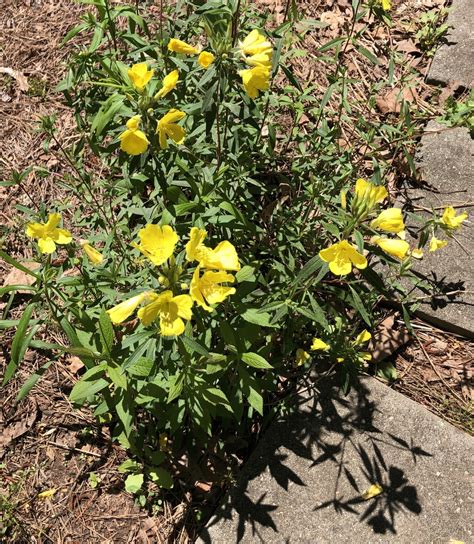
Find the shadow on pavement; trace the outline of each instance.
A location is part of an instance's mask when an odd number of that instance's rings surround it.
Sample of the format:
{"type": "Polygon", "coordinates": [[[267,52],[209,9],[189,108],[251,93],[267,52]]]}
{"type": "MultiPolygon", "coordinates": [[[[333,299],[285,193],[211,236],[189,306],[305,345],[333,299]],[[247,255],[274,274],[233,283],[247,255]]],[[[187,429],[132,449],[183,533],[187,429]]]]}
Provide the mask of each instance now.
{"type": "MultiPolygon", "coordinates": [[[[202,542],[212,542],[208,529],[225,519],[237,519],[236,542],[267,541],[260,534],[261,528],[270,528],[278,535],[279,529],[277,521],[281,520],[282,514],[277,503],[280,493],[289,492],[294,496],[296,510],[299,502],[298,489],[307,486],[311,471],[323,468],[327,477],[320,484],[328,498],[313,507],[314,516],[326,508],[333,508],[338,514],[352,517],[344,522],[368,523],[374,533],[396,533],[396,515],[403,511],[417,515],[423,510],[416,488],[408,482],[403,470],[397,466],[396,460],[402,451],[409,454],[416,465],[420,457],[432,456],[419,445],[407,442],[402,438],[380,430],[374,426],[375,405],[370,399],[370,393],[363,382],[358,382],[347,397],[342,396],[334,382],[327,380],[308,390],[296,399],[294,413],[272,424],[245,465],[235,487],[201,535],[202,542]],[[251,481],[268,471],[281,490],[270,494],[263,484],[260,493],[254,491],[261,485],[251,481]],[[361,496],[372,484],[381,484],[384,492],[369,500],[364,500],[361,496]],[[366,480],[362,486],[357,483],[366,480]]],[[[280,541],[289,540],[288,535],[280,535],[280,541]]],[[[284,516],[291,517],[293,512],[286,512],[284,516]]]]}

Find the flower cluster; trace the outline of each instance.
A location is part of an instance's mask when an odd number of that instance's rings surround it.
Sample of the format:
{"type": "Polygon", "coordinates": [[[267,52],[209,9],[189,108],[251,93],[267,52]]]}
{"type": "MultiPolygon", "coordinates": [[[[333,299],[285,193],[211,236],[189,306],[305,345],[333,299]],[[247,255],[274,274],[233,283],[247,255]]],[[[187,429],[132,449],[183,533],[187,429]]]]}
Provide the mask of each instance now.
{"type": "Polygon", "coordinates": [[[243,41],[239,42],[239,48],[245,63],[252,67],[239,71],[245,90],[250,98],[254,99],[258,97],[260,92],[268,90],[269,86],[270,74],[272,66],[272,44],[255,28],[243,41]]]}
{"type": "MultiPolygon", "coordinates": [[[[249,97],[253,99],[257,98],[260,92],[268,89],[272,64],[272,44],[255,28],[244,40],[239,43],[239,51],[244,61],[250,68],[239,71],[244,88],[249,97]]],[[[186,115],[183,111],[173,108],[158,120],[155,131],[159,138],[160,149],[166,149],[171,138],[178,146],[184,142],[186,134],[184,128],[178,124],[186,115]]],[[[139,128],[142,121],[142,115],[137,114],[129,119],[126,123],[126,129],[119,136],[121,150],[130,155],[139,155],[147,151],[150,141],[145,132],[139,128]]],[[[201,67],[207,70],[215,61],[214,54],[196,47],[176,38],[171,38],[168,44],[168,50],[174,53],[190,56],[198,55],[197,62],[201,67]]],[[[142,62],[133,65],[128,70],[128,75],[131,85],[143,96],[156,71],[148,67],[147,63],[142,62]]],[[[179,71],[175,69],[164,76],[160,88],[153,97],[154,102],[164,98],[175,89],[179,82],[179,71]]]]}
{"type": "Polygon", "coordinates": [[[185,247],[185,255],[187,263],[198,263],[191,277],[188,294],[174,294],[179,289],[183,289],[182,275],[185,271],[185,267],[178,267],[173,255],[180,237],[169,225],[160,226],[153,224],[148,224],[138,232],[140,242],[131,244],[137,249],[155,266],[164,266],[164,274],[161,278],[161,282],[170,288],[161,293],[145,291],[111,308],[108,312],[113,324],[120,324],[130,317],[140,305],[137,315],[143,325],[148,326],[158,320],[162,336],[177,336],[185,331],[185,321],[190,321],[192,317],[192,307],[194,303],[210,313],[214,310],[213,306],[220,303],[236,292],[235,288],[228,285],[236,280],[229,271],[240,271],[240,263],[234,246],[228,241],[222,241],[214,249],[203,245],[208,232],[195,226],[191,228],[188,242],[185,247]]]}
{"type": "MultiPolygon", "coordinates": [[[[73,237],[70,231],[59,227],[61,220],[61,214],[57,213],[49,213],[47,223],[32,222],[27,224],[25,232],[27,236],[38,241],[38,248],[41,254],[51,254],[55,252],[58,245],[68,245],[73,241],[73,237]]],[[[79,243],[92,265],[100,265],[103,261],[103,255],[86,240],[80,239],[79,243]]]]}
{"type": "MultiPolygon", "coordinates": [[[[346,361],[354,361],[358,364],[365,366],[367,362],[372,359],[372,355],[366,351],[360,351],[360,348],[369,342],[372,337],[371,333],[365,329],[356,336],[357,337],[349,342],[340,340],[341,338],[337,339],[338,335],[335,328],[333,333],[336,337],[336,341],[332,342],[326,341],[320,338],[313,337],[309,351],[325,354],[336,363],[343,363],[346,361]]],[[[295,356],[295,363],[298,367],[302,365],[311,358],[310,354],[302,348],[297,348],[295,356]]]]}
{"type": "MultiPolygon", "coordinates": [[[[410,244],[405,240],[406,236],[404,219],[401,208],[388,208],[379,212],[377,216],[371,220],[367,226],[372,231],[381,232],[382,234],[373,234],[370,238],[370,243],[379,247],[382,251],[395,258],[402,260],[412,257],[419,259],[423,257],[423,251],[421,247],[410,249],[410,244]],[[388,237],[386,233],[396,236],[388,237]]],[[[353,266],[361,270],[366,268],[368,263],[366,256],[362,253],[348,239],[344,239],[319,252],[321,259],[329,264],[329,268],[335,275],[346,275],[351,272],[353,266]]],[[[354,225],[360,225],[370,216],[377,207],[387,199],[388,193],[385,187],[376,185],[363,179],[357,179],[354,194],[351,204],[351,215],[354,225]]],[[[428,250],[432,252],[445,246],[448,241],[436,239],[434,231],[436,227],[440,227],[450,236],[467,218],[466,212],[458,215],[451,206],[444,210],[442,217],[432,223],[432,232],[428,250]]],[[[341,199],[344,210],[346,207],[346,197],[345,192],[341,199]]]]}

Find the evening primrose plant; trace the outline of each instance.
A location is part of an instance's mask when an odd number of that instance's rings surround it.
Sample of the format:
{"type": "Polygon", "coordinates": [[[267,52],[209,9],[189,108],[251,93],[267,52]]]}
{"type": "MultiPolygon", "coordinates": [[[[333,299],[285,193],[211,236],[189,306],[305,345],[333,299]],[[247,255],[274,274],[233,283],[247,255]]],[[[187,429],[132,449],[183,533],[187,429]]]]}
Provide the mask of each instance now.
{"type": "MultiPolygon", "coordinates": [[[[181,2],[157,20],[131,6],[112,5],[106,0],[94,0],[95,13],[90,12],[64,41],[82,35],[82,45],[71,57],[66,77],[59,87],[75,116],[79,136],[68,148],[61,140],[52,118],[42,118],[45,147],[59,150],[69,170],[61,181],[68,198],[62,202],[25,209],[24,232],[39,267],[31,270],[0,249],[0,256],[32,278],[28,303],[21,318],[5,325],[17,327],[4,383],[9,382],[28,347],[47,351],[52,359],[29,378],[19,395],[24,397],[50,365],[66,352],[81,358],[85,368],[69,392],[72,404],[89,406],[100,424],[110,425],[112,437],[135,458],[123,467],[127,488],[141,494],[150,482],[167,489],[179,480],[194,484],[196,466],[208,467],[214,458],[231,462],[237,446],[277,411],[300,379],[314,372],[336,374],[345,392],[358,371],[376,371],[368,347],[383,299],[399,299],[407,324],[414,305],[401,282],[418,280],[410,269],[423,252],[441,249],[468,218],[465,212],[450,207],[425,219],[394,206],[379,166],[368,180],[360,171],[360,162],[339,148],[341,114],[348,111],[343,89],[346,79],[337,56],[327,100],[317,100],[292,71],[292,21],[270,30],[264,19],[236,1],[181,2]],[[341,107],[337,114],[328,109],[329,95],[341,90],[341,107]],[[304,131],[299,127],[303,114],[309,119],[304,131]],[[176,459],[193,459],[186,468],[176,459]],[[58,342],[47,341],[53,329],[58,342]]],[[[374,4],[354,3],[354,22],[370,12],[374,4]]],[[[15,294],[16,287],[8,286],[1,292],[15,294]]]]}

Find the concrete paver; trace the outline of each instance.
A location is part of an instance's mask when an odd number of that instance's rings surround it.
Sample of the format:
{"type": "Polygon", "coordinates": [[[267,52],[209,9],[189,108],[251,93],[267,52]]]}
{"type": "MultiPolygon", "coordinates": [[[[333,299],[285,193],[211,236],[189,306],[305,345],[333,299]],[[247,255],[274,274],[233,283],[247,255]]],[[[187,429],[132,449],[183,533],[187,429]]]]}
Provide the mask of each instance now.
{"type": "Polygon", "coordinates": [[[225,544],[240,542],[335,544],[384,543],[448,544],[450,538],[473,543],[474,536],[472,524],[473,504],[471,467],[474,450],[474,440],[429,412],[425,408],[371,378],[365,378],[347,397],[341,396],[331,384],[326,384],[317,392],[308,392],[296,414],[271,426],[246,464],[236,485],[201,536],[200,543],[225,544]],[[371,500],[363,500],[360,495],[375,483],[382,484],[384,492],[371,500]]]}

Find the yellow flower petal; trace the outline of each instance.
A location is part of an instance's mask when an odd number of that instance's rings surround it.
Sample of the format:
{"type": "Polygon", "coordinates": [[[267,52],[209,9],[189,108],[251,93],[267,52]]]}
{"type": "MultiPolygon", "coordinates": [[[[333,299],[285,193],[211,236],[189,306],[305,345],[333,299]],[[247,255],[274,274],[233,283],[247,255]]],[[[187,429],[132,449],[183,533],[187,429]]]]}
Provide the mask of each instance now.
{"type": "Polygon", "coordinates": [[[416,248],[417,249],[413,249],[410,254],[411,256],[417,259],[422,259],[424,253],[422,249],[416,248]]]}
{"type": "Polygon", "coordinates": [[[139,231],[140,244],[131,244],[138,249],[154,264],[158,266],[164,263],[173,253],[179,238],[175,231],[168,225],[161,226],[149,224],[139,231]]]}
{"type": "Polygon", "coordinates": [[[146,63],[137,63],[131,67],[128,71],[128,75],[134,87],[141,91],[147,85],[153,75],[154,71],[153,69],[149,70],[146,63]]]}
{"type": "Polygon", "coordinates": [[[171,109],[158,121],[157,128],[157,132],[159,135],[159,141],[161,149],[166,149],[168,145],[167,140],[168,137],[172,139],[179,145],[183,143],[185,138],[185,130],[180,126],[175,123],[183,118],[187,115],[178,109],[171,109]]]}
{"type": "Polygon", "coordinates": [[[429,252],[434,252],[445,247],[448,243],[446,240],[442,240],[438,239],[434,236],[433,235],[430,241],[429,248],[429,252]]]}
{"type": "Polygon", "coordinates": [[[398,239],[392,239],[377,237],[375,237],[371,240],[382,249],[386,253],[394,257],[401,259],[405,258],[410,248],[409,244],[406,241],[398,239]]]}
{"type": "Polygon", "coordinates": [[[456,210],[452,207],[447,207],[444,211],[442,217],[440,221],[450,229],[455,230],[460,228],[462,224],[467,218],[468,216],[466,212],[460,214],[460,215],[456,216],[456,210]]]}
{"type": "Polygon", "coordinates": [[[208,69],[210,65],[214,62],[215,58],[215,56],[211,53],[206,51],[202,51],[199,55],[198,60],[199,65],[205,69],[208,69]]]}
{"type": "Polygon", "coordinates": [[[179,78],[179,74],[178,70],[174,70],[166,75],[162,83],[162,87],[155,96],[155,98],[159,98],[165,96],[175,88],[178,82],[179,78]]]}
{"type": "Polygon", "coordinates": [[[149,145],[149,141],[145,133],[138,129],[139,116],[135,116],[128,121],[127,124],[128,129],[121,133],[119,137],[121,144],[121,149],[125,152],[131,155],[138,155],[146,151],[149,145]]]}
{"type": "Polygon", "coordinates": [[[313,351],[326,351],[330,349],[330,348],[329,344],[318,338],[313,338],[312,344],[310,349],[313,351]]]}
{"type": "Polygon", "coordinates": [[[173,336],[182,334],[186,328],[183,319],[190,320],[192,316],[192,298],[188,295],[182,295],[174,297],[172,291],[165,291],[156,297],[152,303],[145,306],[138,311],[138,316],[145,326],[149,325],[154,321],[159,318],[160,322],[160,331],[163,336],[173,336]]]}
{"type": "Polygon", "coordinates": [[[383,488],[381,485],[377,484],[373,484],[365,491],[361,494],[361,498],[365,500],[368,500],[375,497],[379,495],[383,492],[383,488]]]}
{"type": "Polygon", "coordinates": [[[82,240],[80,243],[82,248],[84,252],[87,256],[90,262],[94,265],[100,265],[103,261],[103,256],[101,253],[85,240],[82,240]]]}
{"type": "Polygon", "coordinates": [[[228,241],[221,241],[213,250],[209,250],[203,253],[201,257],[201,263],[204,267],[209,269],[226,270],[238,271],[241,268],[235,247],[228,241]]]}
{"type": "Polygon", "coordinates": [[[268,90],[269,86],[270,72],[269,68],[259,65],[257,65],[250,69],[241,70],[239,74],[242,78],[242,82],[246,92],[250,98],[255,99],[259,96],[259,92],[268,90]]]}
{"type": "Polygon", "coordinates": [[[300,366],[304,364],[309,358],[310,360],[310,354],[308,353],[304,350],[300,348],[296,349],[295,362],[296,366],[300,366]]]}
{"type": "Polygon", "coordinates": [[[253,29],[242,42],[239,42],[239,47],[242,54],[244,56],[250,55],[251,56],[262,53],[267,54],[271,54],[272,45],[257,29],[253,29]]]}
{"type": "Polygon", "coordinates": [[[201,251],[204,247],[203,242],[207,234],[206,230],[197,228],[198,227],[191,227],[189,236],[190,240],[186,245],[186,259],[191,262],[195,260],[199,261],[201,257],[201,251]]]}
{"type": "Polygon", "coordinates": [[[39,493],[37,496],[37,497],[41,499],[45,499],[50,498],[56,494],[57,490],[56,488],[52,488],[39,493]]]}
{"type": "Polygon", "coordinates": [[[221,283],[234,283],[234,276],[223,271],[216,272],[210,271],[206,271],[200,278],[200,266],[198,266],[194,272],[190,287],[190,293],[192,300],[209,312],[214,309],[208,305],[217,304],[224,301],[228,297],[232,295],[236,292],[235,288],[221,285],[221,283]]]}
{"type": "Polygon", "coordinates": [[[143,292],[115,306],[107,311],[111,320],[115,324],[120,324],[133,314],[136,309],[141,303],[149,298],[151,294],[148,292],[143,292]]]}
{"type": "Polygon", "coordinates": [[[41,253],[45,254],[49,254],[53,253],[56,249],[56,245],[53,239],[51,238],[40,238],[38,241],[38,246],[41,253]]]}
{"type": "Polygon", "coordinates": [[[361,345],[369,341],[372,337],[370,332],[365,329],[356,337],[356,338],[353,342],[354,345],[361,345]]]}
{"type": "Polygon", "coordinates": [[[332,245],[330,247],[320,251],[319,254],[322,260],[329,263],[329,267],[332,272],[337,275],[345,275],[350,273],[353,265],[360,269],[363,269],[367,267],[367,260],[363,255],[359,253],[355,247],[346,240],[342,240],[342,241],[332,245]]]}
{"type": "Polygon", "coordinates": [[[376,185],[361,178],[356,181],[355,191],[356,195],[359,199],[372,201],[375,203],[380,203],[388,197],[388,192],[384,186],[376,185]]]}
{"type": "Polygon", "coordinates": [[[168,44],[168,50],[174,52],[183,54],[192,55],[196,54],[199,52],[197,48],[190,45],[183,41],[178,39],[172,38],[168,44]]]}
{"type": "Polygon", "coordinates": [[[371,228],[385,231],[395,233],[401,233],[405,228],[402,212],[400,208],[388,208],[390,209],[383,210],[376,219],[372,220],[371,224],[371,228]]]}

